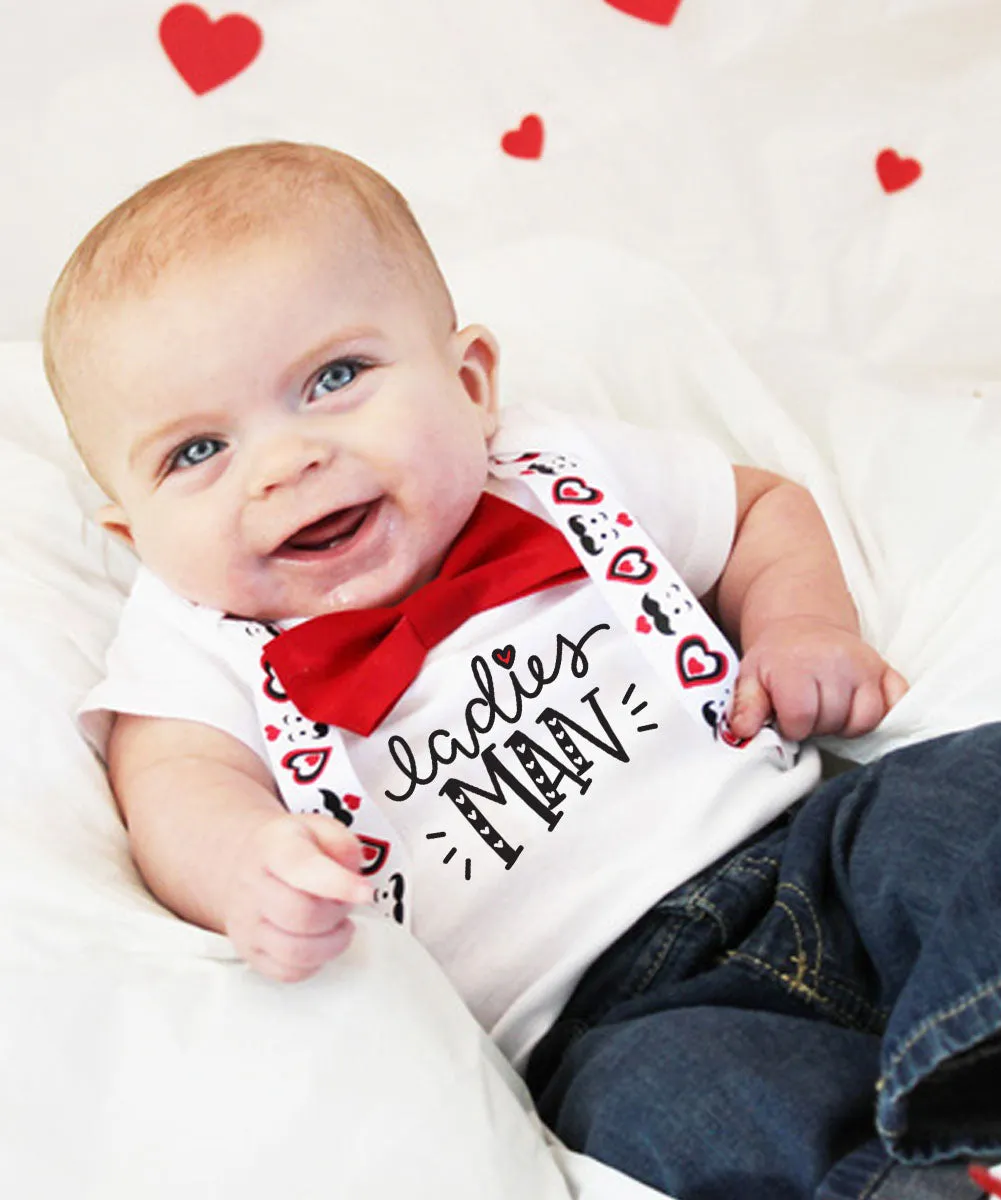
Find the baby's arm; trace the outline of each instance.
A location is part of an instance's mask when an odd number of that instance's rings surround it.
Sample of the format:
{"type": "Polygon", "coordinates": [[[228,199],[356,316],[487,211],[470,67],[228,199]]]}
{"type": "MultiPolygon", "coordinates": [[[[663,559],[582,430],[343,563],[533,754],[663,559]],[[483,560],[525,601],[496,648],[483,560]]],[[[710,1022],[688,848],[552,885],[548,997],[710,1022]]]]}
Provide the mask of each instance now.
{"type": "Polygon", "coordinates": [[[201,723],[123,715],[116,719],[108,746],[109,777],[129,833],[133,856],[150,889],[168,907],[191,922],[228,935],[241,956],[265,976],[291,981],[307,978],[346,947],[351,937],[350,906],[371,900],[371,889],[357,873],[362,861],[359,842],[340,823],[325,816],[291,815],[279,804],[268,769],[249,748],[231,736],[201,723]]]}
{"type": "Polygon", "coordinates": [[[729,722],[737,736],[752,736],[773,713],[781,733],[795,740],[824,733],[855,737],[873,728],[907,689],[907,683],[860,635],[858,619],[825,521],[807,490],[775,474],[752,468],[737,467],[737,531],[731,554],[715,590],[714,600],[722,625],[742,646],[742,661],[729,722]]]}

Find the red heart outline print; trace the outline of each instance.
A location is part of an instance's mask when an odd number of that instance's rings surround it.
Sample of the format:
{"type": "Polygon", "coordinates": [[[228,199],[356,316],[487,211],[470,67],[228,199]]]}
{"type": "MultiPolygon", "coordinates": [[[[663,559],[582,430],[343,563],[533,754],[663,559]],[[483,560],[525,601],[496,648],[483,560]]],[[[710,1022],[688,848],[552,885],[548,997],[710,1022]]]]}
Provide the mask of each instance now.
{"type": "Polygon", "coordinates": [[[363,855],[363,864],[360,869],[360,873],[364,876],[373,875],[381,869],[385,862],[390,850],[390,844],[382,839],[376,838],[366,835],[357,835],[357,840],[361,843],[363,855]]]}
{"type": "Polygon", "coordinates": [[[273,700],[284,702],[288,699],[287,695],[279,678],[268,660],[262,657],[261,664],[265,676],[262,686],[264,694],[273,700]]]}
{"type": "Polygon", "coordinates": [[[541,118],[535,114],[529,114],[524,117],[517,128],[505,132],[501,139],[501,149],[510,156],[523,159],[540,159],[544,142],[544,127],[541,118]]]}
{"type": "Polygon", "coordinates": [[[682,684],[686,688],[705,686],[716,682],[724,677],[728,668],[728,660],[725,654],[711,650],[705,640],[699,635],[689,635],[682,640],[678,646],[676,657],[677,672],[682,684]]]}
{"type": "Polygon", "coordinates": [[[681,0],[605,0],[611,7],[628,15],[658,25],[667,26],[672,22],[681,4],[681,0]]]}
{"type": "Polygon", "coordinates": [[[645,584],[654,578],[657,573],[657,566],[647,559],[645,548],[638,546],[629,546],[618,551],[607,568],[607,578],[612,581],[618,581],[636,584],[645,584]]]}
{"type": "Polygon", "coordinates": [[[876,159],[876,172],[883,190],[888,194],[902,190],[910,186],[920,178],[923,168],[918,159],[902,157],[896,150],[889,148],[880,152],[876,159]]]}
{"type": "Polygon", "coordinates": [[[179,4],[169,9],[160,20],[159,39],[168,59],[196,95],[202,95],[228,81],[246,69],[259,54],[263,39],[260,25],[243,14],[227,14],[214,22],[203,9],[193,4],[179,4]]]}
{"type": "Polygon", "coordinates": [[[305,784],[313,782],[323,773],[330,756],[330,749],[313,747],[291,751],[282,758],[281,765],[292,773],[293,779],[300,784],[305,784]]]}
{"type": "Polygon", "coordinates": [[[600,503],[604,498],[603,493],[598,489],[590,487],[581,476],[563,476],[554,483],[552,492],[554,503],[559,504],[583,504],[590,505],[600,503]]]}

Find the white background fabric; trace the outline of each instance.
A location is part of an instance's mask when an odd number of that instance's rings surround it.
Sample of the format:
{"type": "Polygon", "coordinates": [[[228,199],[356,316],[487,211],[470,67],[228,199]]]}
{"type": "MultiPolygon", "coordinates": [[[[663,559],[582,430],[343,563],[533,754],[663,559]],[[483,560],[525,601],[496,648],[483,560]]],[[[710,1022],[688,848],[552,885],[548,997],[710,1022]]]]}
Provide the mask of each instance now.
{"type": "MultiPolygon", "coordinates": [[[[670,25],[655,25],[598,0],[440,0],[413,6],[363,0],[249,0],[240,7],[265,30],[261,55],[232,81],[196,97],[164,55],[155,34],[167,0],[58,0],[35,6],[0,5],[0,264],[0,591],[6,767],[0,801],[1,1175],[24,1195],[265,1197],[293,1178],[288,1195],[370,1192],[411,1196],[562,1196],[566,1191],[530,1120],[425,960],[386,941],[382,925],[359,938],[358,955],[301,990],[269,989],[231,962],[223,942],[166,916],[138,886],[102,776],[71,728],[69,712],[96,674],[130,564],[80,516],[90,503],[43,387],[35,345],[45,293],[72,245],[104,210],[153,174],[229,142],[269,136],[324,140],[373,161],[410,196],[455,286],[463,318],[492,322],[503,340],[505,394],[704,429],[737,457],[783,470],[812,485],[831,523],[868,630],[914,685],[880,732],[846,749],[860,756],[999,714],[1001,375],[1001,248],[996,217],[1001,199],[1001,8],[992,0],[773,0],[682,0],[670,25]],[[887,147],[921,161],[921,178],[890,194],[879,184],[875,158],[887,147]],[[545,123],[541,158],[505,155],[500,139],[533,112],[545,123]],[[274,1127],[249,1103],[265,1096],[280,1115],[274,1127]],[[394,1049],[392,1072],[359,1051],[394,1049]]],[[[586,1195],[613,1195],[607,1175],[586,1195]]]]}

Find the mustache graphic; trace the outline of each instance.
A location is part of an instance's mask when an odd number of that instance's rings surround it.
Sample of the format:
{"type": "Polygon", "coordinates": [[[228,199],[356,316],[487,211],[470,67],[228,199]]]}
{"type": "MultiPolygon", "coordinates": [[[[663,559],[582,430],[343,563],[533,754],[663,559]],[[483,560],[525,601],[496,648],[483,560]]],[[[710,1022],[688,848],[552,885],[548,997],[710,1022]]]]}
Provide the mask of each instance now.
{"type": "Polygon", "coordinates": [[[645,593],[642,600],[641,605],[644,611],[650,618],[657,631],[666,636],[673,636],[677,633],[672,626],[669,618],[664,612],[657,600],[649,593],[645,593]]]}

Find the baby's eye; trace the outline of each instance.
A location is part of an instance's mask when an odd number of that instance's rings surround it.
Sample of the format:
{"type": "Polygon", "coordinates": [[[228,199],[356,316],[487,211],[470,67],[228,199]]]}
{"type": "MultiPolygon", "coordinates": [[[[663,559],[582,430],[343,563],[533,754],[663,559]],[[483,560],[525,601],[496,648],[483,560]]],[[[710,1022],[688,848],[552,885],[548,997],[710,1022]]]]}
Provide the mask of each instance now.
{"type": "Polygon", "coordinates": [[[168,470],[192,468],[206,461],[225,448],[225,443],[218,439],[207,437],[201,437],[192,440],[180,447],[171,457],[168,462],[168,470]]]}
{"type": "Polygon", "coordinates": [[[343,357],[324,366],[316,377],[309,391],[309,399],[314,400],[343,389],[355,380],[364,368],[366,364],[357,359],[343,357]]]}

